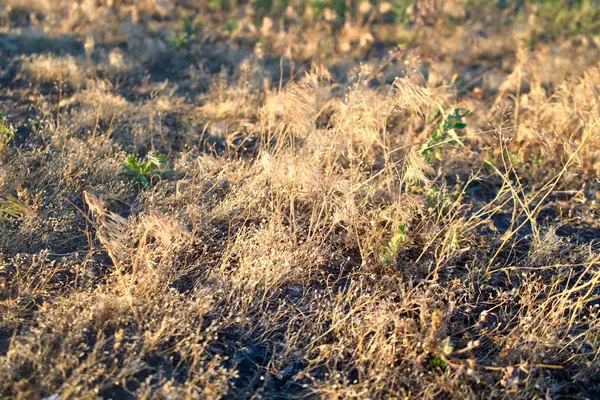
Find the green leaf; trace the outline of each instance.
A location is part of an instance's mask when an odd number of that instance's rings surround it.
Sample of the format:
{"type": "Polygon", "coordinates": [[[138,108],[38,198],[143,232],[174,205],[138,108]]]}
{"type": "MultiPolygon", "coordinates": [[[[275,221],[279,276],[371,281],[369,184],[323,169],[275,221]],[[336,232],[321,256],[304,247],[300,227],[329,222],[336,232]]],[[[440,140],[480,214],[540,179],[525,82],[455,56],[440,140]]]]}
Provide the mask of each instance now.
{"type": "Polygon", "coordinates": [[[446,367],[447,364],[446,363],[442,358],[436,355],[436,356],[433,357],[430,362],[431,366],[437,368],[442,368],[446,367]]]}
{"type": "Polygon", "coordinates": [[[401,243],[405,242],[407,238],[406,235],[406,225],[400,225],[397,231],[387,244],[380,249],[380,261],[385,265],[389,265],[393,264],[397,253],[401,243]]]}

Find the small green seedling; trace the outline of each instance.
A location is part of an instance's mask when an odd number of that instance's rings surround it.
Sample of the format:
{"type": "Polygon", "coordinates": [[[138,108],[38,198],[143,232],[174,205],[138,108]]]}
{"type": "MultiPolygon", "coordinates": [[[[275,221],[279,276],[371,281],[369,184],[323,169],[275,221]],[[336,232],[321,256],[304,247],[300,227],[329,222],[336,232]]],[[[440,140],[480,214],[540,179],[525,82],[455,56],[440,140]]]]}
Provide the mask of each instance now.
{"type": "Polygon", "coordinates": [[[0,112],[0,163],[5,162],[7,156],[6,151],[8,147],[10,142],[15,138],[16,130],[13,125],[9,123],[7,117],[0,112]]]}
{"type": "Polygon", "coordinates": [[[408,25],[410,22],[410,17],[408,11],[414,0],[397,0],[392,3],[392,8],[391,12],[393,13],[395,17],[396,23],[403,25],[408,25]]]}
{"type": "Polygon", "coordinates": [[[523,162],[524,162],[522,156],[517,152],[511,152],[507,155],[509,156],[509,160],[511,164],[514,168],[518,168],[522,166],[523,162]]]}
{"type": "Polygon", "coordinates": [[[430,359],[430,365],[435,368],[441,368],[439,369],[445,368],[447,364],[446,363],[443,358],[437,355],[430,359]]]}
{"type": "MultiPolygon", "coordinates": [[[[428,163],[432,164],[435,159],[441,160],[440,147],[444,144],[448,144],[452,145],[458,143],[464,146],[456,131],[459,129],[464,129],[467,125],[463,120],[463,118],[472,112],[469,110],[464,110],[460,108],[452,108],[450,112],[443,118],[438,127],[422,146],[419,152],[428,163]]],[[[443,109],[439,111],[443,113],[443,109]]]]}
{"type": "Polygon", "coordinates": [[[396,233],[385,246],[382,247],[380,251],[380,261],[385,265],[392,265],[394,262],[398,251],[401,244],[406,241],[406,225],[400,225],[396,233]]]}
{"type": "Polygon", "coordinates": [[[234,3],[232,3],[228,0],[208,0],[207,3],[208,4],[208,8],[212,11],[220,11],[229,10],[234,3]]]}
{"type": "Polygon", "coordinates": [[[169,170],[166,166],[167,160],[164,155],[152,156],[150,154],[145,162],[138,161],[132,154],[126,158],[126,162],[122,167],[122,171],[130,178],[133,183],[139,186],[146,186],[156,179],[160,179],[169,170]]]}
{"type": "Polygon", "coordinates": [[[0,134],[2,137],[6,137],[10,138],[15,135],[14,134],[14,127],[8,122],[8,118],[0,111],[0,134]]]}
{"type": "Polygon", "coordinates": [[[349,9],[348,10],[347,2],[343,0],[314,0],[309,3],[314,13],[318,18],[324,15],[326,9],[330,9],[335,11],[338,19],[343,22],[347,11],[354,11],[349,9]]]}
{"type": "Polygon", "coordinates": [[[228,19],[225,26],[226,31],[230,33],[234,32],[237,28],[237,22],[235,19],[231,18],[232,19],[228,19]]]}
{"type": "Polygon", "coordinates": [[[437,368],[444,369],[448,364],[448,357],[450,356],[454,349],[451,342],[450,337],[446,337],[440,345],[441,345],[436,352],[432,356],[429,361],[432,367],[437,368]]]}
{"type": "Polygon", "coordinates": [[[170,44],[174,47],[176,51],[180,51],[191,46],[194,42],[196,38],[196,31],[193,25],[188,17],[183,18],[183,30],[170,40],[170,44]]]}
{"type": "Polygon", "coordinates": [[[9,141],[13,139],[16,131],[13,125],[8,122],[8,118],[0,111],[0,150],[7,145],[9,141]]]}

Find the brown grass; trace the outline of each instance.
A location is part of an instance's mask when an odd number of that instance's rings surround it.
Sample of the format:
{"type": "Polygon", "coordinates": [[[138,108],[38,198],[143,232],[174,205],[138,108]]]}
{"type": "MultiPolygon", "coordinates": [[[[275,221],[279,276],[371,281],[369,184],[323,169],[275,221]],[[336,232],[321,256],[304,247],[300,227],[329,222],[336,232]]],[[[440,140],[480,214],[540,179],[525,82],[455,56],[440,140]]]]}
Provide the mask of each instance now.
{"type": "Polygon", "coordinates": [[[322,398],[326,399],[443,398],[596,398],[600,392],[600,265],[598,213],[600,158],[600,57],[593,34],[523,46],[534,30],[536,8],[528,5],[520,18],[486,4],[429,1],[409,6],[404,16],[411,25],[390,25],[390,3],[359,4],[343,19],[332,5],[323,10],[291,1],[281,15],[262,16],[257,2],[210,6],[167,1],[110,1],[88,2],[37,1],[15,3],[0,13],[6,38],[0,37],[0,84],[3,88],[0,151],[0,398],[322,398]],[[168,169],[141,171],[158,154],[166,155],[168,169]],[[128,154],[133,154],[140,171],[122,170],[128,154]],[[472,110],[462,121],[452,121],[452,108],[472,110]],[[30,43],[35,31],[37,48],[19,48],[19,43],[30,43]],[[391,42],[410,38],[401,48],[391,42]]]}

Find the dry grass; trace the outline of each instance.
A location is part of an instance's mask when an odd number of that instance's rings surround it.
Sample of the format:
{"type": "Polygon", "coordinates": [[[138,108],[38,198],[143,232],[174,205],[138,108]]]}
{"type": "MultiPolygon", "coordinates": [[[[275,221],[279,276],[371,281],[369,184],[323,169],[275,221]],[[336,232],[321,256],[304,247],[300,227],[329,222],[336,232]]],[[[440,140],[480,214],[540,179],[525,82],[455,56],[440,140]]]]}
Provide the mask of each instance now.
{"type": "Polygon", "coordinates": [[[519,10],[472,1],[378,2],[273,2],[284,6],[265,9],[264,2],[77,1],[9,1],[1,13],[0,56],[0,213],[0,398],[169,398],[322,398],[326,399],[443,398],[597,398],[600,394],[600,227],[598,223],[600,191],[600,56],[597,33],[574,35],[572,29],[547,41],[537,33],[550,18],[544,1],[529,1],[519,10]],[[150,163],[164,154],[168,168],[150,163]]]}
{"type": "Polygon", "coordinates": [[[73,56],[55,57],[51,55],[35,55],[21,61],[22,72],[31,80],[35,82],[60,85],[67,84],[73,88],[77,89],[84,83],[85,77],[80,64],[73,56]]]}

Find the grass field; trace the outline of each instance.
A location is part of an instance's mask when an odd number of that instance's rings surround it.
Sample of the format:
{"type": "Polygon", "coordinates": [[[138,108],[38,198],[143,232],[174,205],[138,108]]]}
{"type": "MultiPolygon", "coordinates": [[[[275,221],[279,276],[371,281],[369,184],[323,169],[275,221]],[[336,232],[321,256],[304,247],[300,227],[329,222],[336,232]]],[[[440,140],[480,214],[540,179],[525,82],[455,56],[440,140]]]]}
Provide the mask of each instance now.
{"type": "Polygon", "coordinates": [[[600,397],[600,2],[593,0],[389,0],[0,0],[0,399],[286,399],[594,399],[600,397]]]}

